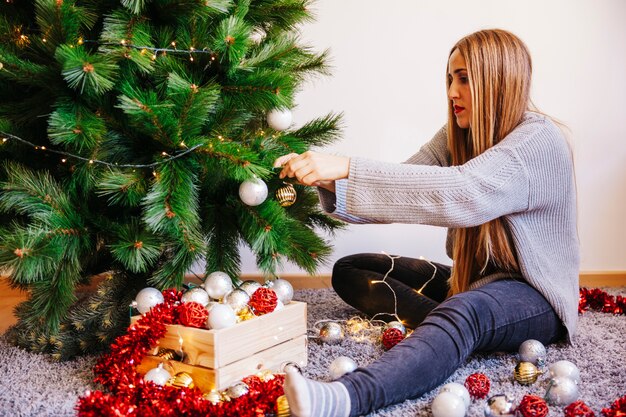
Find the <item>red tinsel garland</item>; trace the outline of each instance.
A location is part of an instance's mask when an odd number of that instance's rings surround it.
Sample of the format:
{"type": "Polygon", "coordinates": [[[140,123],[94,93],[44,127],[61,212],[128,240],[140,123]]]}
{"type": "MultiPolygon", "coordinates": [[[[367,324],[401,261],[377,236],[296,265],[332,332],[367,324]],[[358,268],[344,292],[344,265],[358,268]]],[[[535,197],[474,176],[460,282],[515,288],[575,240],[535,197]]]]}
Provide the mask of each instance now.
{"type": "Polygon", "coordinates": [[[603,408],[601,411],[604,416],[609,417],[626,417],[626,394],[624,396],[618,399],[612,404],[610,408],[603,408]]]}
{"type": "Polygon", "coordinates": [[[403,336],[402,331],[396,328],[387,328],[383,333],[381,339],[382,343],[386,350],[390,349],[404,339],[404,334],[403,336]]]}
{"type": "Polygon", "coordinates": [[[168,297],[169,303],[163,303],[154,307],[134,324],[130,326],[126,334],[119,336],[111,346],[111,351],[100,358],[94,369],[96,375],[95,382],[103,385],[111,393],[105,393],[101,391],[89,392],[78,400],[76,407],[79,417],[116,416],[158,417],[165,416],[198,416],[223,417],[236,415],[243,417],[261,417],[268,413],[276,413],[276,399],[283,394],[284,375],[277,374],[273,379],[265,381],[256,376],[252,376],[242,379],[249,387],[248,393],[231,401],[214,404],[203,398],[203,394],[199,389],[177,388],[170,386],[159,386],[151,382],[145,382],[140,374],[136,371],[136,367],[148,352],[166,332],[166,325],[174,323],[175,297],[168,297]]]}
{"type": "Polygon", "coordinates": [[[581,288],[579,291],[579,305],[578,310],[580,315],[589,309],[619,315],[626,314],[626,298],[622,296],[613,296],[604,291],[597,288],[595,289],[581,288]]]}
{"type": "Polygon", "coordinates": [[[481,399],[486,398],[489,392],[490,388],[490,382],[489,378],[485,375],[481,373],[474,373],[467,377],[464,385],[468,390],[469,394],[474,398],[481,399]]]}
{"type": "Polygon", "coordinates": [[[534,395],[525,395],[522,399],[517,409],[520,414],[524,417],[545,417],[548,413],[548,407],[546,401],[542,398],[538,396],[534,395]]]}

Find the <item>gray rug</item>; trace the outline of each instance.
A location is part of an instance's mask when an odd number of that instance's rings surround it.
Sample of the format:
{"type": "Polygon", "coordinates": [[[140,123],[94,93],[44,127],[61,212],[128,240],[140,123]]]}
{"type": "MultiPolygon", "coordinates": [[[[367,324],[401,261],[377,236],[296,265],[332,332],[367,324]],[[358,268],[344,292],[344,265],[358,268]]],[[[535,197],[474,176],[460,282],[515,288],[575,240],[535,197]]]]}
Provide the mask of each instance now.
{"type": "MultiPolygon", "coordinates": [[[[27,353],[10,345],[0,336],[0,416],[75,416],[73,408],[79,395],[94,387],[91,382],[95,357],[85,357],[71,362],[57,363],[45,355],[27,353]]],[[[581,370],[580,398],[600,417],[602,408],[607,407],[616,399],[626,394],[626,316],[615,316],[603,313],[587,312],[580,319],[580,333],[574,346],[554,345],[548,347],[548,363],[564,359],[575,363],[581,370]]],[[[525,394],[544,395],[547,379],[544,375],[531,387],[521,386],[513,381],[512,374],[517,358],[512,354],[498,354],[489,356],[474,356],[445,382],[463,382],[470,373],[479,372],[486,374],[492,381],[491,394],[504,393],[512,397],[517,404],[525,394]]],[[[350,356],[361,366],[368,364],[382,354],[381,345],[368,338],[363,342],[347,337],[340,344],[334,345],[321,344],[315,341],[309,342],[309,364],[304,371],[307,376],[322,380],[329,380],[328,368],[333,359],[339,356],[350,356]]],[[[319,320],[344,320],[357,315],[356,311],[344,303],[330,290],[297,290],[294,298],[308,303],[309,329],[319,320]]],[[[430,403],[439,390],[436,389],[417,400],[408,401],[373,413],[368,417],[409,416],[430,416],[430,403]]],[[[468,417],[483,416],[482,408],[484,401],[473,402],[468,412],[468,417]]],[[[550,407],[549,416],[564,416],[562,408],[550,407]]],[[[626,288],[608,290],[614,294],[626,294],[626,288]]]]}

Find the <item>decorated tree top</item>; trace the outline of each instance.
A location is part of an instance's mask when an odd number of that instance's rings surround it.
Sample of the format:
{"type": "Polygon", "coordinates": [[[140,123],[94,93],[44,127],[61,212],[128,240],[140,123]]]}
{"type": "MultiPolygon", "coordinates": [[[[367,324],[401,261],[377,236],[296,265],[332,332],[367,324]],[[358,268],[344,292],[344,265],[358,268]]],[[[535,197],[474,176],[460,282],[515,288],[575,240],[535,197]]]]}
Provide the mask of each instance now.
{"type": "Polygon", "coordinates": [[[0,156],[2,160],[0,206],[0,266],[9,272],[11,284],[31,291],[31,299],[18,308],[19,323],[13,333],[18,344],[34,349],[64,351],[69,343],[83,350],[110,340],[118,323],[123,323],[128,301],[146,283],[160,288],[181,286],[186,272],[198,261],[205,261],[207,272],[221,270],[236,278],[240,269],[239,245],[244,242],[255,252],[259,269],[271,277],[285,258],[311,273],[328,256],[331,247],[315,230],[332,231],[340,225],[320,212],[315,193],[296,185],[297,201],[289,207],[281,205],[273,195],[284,186],[270,167],[277,156],[329,143],[337,137],[340,116],[331,113],[291,130],[288,110],[294,106],[294,95],[308,76],[327,73],[326,52],[318,53],[301,44],[295,27],[311,18],[309,0],[8,0],[0,5],[0,156]],[[91,298],[79,304],[76,286],[105,271],[115,271],[91,298]],[[241,183],[252,180],[269,189],[269,197],[253,207],[239,191],[241,183]],[[77,338],[77,333],[89,335],[72,342],[64,334],[77,338]]]}

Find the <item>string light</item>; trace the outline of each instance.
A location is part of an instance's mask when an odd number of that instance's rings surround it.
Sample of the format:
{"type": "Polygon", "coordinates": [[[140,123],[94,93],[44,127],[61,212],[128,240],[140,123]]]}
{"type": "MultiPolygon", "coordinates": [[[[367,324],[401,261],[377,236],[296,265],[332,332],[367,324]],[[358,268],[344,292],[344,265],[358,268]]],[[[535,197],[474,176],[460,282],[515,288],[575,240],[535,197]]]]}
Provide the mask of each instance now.
{"type": "Polygon", "coordinates": [[[214,52],[206,48],[199,50],[191,46],[188,50],[182,49],[177,49],[175,40],[170,43],[173,48],[161,48],[146,46],[134,45],[127,40],[123,39],[118,43],[112,42],[102,42],[95,40],[84,40],[80,37],[78,43],[80,45],[87,43],[96,44],[102,46],[119,46],[120,44],[126,48],[139,50],[143,54],[147,51],[153,52],[152,59],[155,60],[160,52],[164,57],[166,53],[183,54],[206,54],[210,55],[210,59],[214,61],[216,56],[214,52]]]}

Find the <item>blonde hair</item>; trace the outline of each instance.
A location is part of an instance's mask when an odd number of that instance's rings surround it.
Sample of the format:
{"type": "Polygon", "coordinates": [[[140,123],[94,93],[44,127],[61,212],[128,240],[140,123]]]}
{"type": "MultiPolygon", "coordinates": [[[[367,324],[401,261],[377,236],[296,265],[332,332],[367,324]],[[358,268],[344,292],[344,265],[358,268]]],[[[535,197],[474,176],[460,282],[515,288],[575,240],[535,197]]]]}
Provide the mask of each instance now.
{"type": "MultiPolygon", "coordinates": [[[[455,120],[453,105],[450,99],[448,107],[448,146],[451,156],[451,165],[461,165],[481,154],[504,139],[521,121],[524,114],[530,107],[530,89],[532,69],[531,57],[525,44],[517,37],[511,33],[500,29],[491,29],[473,33],[458,41],[451,50],[450,55],[457,49],[465,60],[471,96],[472,111],[469,129],[464,129],[459,127],[455,120]]],[[[456,229],[453,251],[454,265],[450,280],[450,293],[454,294],[468,290],[471,282],[491,264],[504,271],[519,271],[517,257],[506,225],[503,218],[497,218],[482,225],[456,229]]],[[[446,85],[450,88],[450,79],[446,85]]]]}

